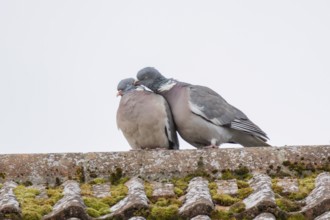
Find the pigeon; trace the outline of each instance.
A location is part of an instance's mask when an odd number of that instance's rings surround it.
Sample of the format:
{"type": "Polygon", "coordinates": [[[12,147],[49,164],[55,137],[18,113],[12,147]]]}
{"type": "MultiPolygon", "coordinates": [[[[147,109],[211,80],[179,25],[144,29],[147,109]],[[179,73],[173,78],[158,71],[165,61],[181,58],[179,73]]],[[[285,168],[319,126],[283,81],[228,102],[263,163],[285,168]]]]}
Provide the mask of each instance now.
{"type": "Polygon", "coordinates": [[[137,74],[137,80],[134,85],[144,85],[154,92],[163,96],[167,101],[171,109],[178,132],[183,139],[192,145],[197,148],[216,148],[225,143],[237,143],[245,147],[271,146],[265,142],[269,139],[264,131],[263,131],[255,124],[241,111],[229,103],[217,93],[208,87],[197,85],[193,85],[170,78],[166,78],[156,69],[152,67],[147,67],[140,70],[137,74]]]}
{"type": "Polygon", "coordinates": [[[116,118],[118,127],[122,132],[133,150],[150,149],[179,149],[179,143],[173,118],[167,102],[163,97],[151,91],[148,91],[141,86],[135,86],[133,82],[137,81],[133,78],[128,78],[120,81],[117,87],[118,92],[116,96],[121,96],[116,118]]]}

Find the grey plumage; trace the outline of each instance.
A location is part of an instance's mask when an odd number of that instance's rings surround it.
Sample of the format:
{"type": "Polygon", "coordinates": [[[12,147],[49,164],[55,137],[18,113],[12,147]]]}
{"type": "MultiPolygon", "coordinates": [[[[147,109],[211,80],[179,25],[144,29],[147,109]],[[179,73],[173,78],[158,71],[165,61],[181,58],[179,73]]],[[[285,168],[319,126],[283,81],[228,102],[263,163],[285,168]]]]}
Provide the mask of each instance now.
{"type": "Polygon", "coordinates": [[[170,109],[167,102],[163,97],[145,89],[140,86],[135,86],[133,77],[120,81],[117,87],[118,95],[122,95],[117,112],[117,126],[123,133],[133,150],[142,149],[154,149],[158,148],[173,149],[179,149],[179,144],[175,127],[170,109]]]}
{"type": "Polygon", "coordinates": [[[193,85],[166,78],[154,68],[150,67],[146,67],[138,72],[137,76],[139,83],[164,96],[171,108],[172,112],[178,131],[182,138],[191,144],[196,147],[214,146],[218,146],[223,143],[238,143],[246,147],[255,146],[270,146],[265,142],[268,138],[265,132],[264,132],[246,116],[243,112],[231,105],[217,93],[209,88],[204,86],[193,85]]]}

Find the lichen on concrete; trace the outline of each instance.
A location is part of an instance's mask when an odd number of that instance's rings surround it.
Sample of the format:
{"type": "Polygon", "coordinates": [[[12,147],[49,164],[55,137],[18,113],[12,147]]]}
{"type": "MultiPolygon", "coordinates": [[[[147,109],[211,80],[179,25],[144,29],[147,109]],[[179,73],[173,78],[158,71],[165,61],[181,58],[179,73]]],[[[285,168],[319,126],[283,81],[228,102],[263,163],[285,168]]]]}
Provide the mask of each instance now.
{"type": "Polygon", "coordinates": [[[237,194],[238,190],[237,181],[236,179],[231,179],[233,180],[220,180],[216,181],[217,187],[218,185],[217,192],[219,194],[226,194],[233,195],[237,194]]]}
{"type": "Polygon", "coordinates": [[[100,219],[116,218],[121,219],[126,219],[133,216],[134,212],[137,210],[143,209],[147,209],[149,206],[147,197],[144,190],[144,185],[142,180],[138,178],[133,178],[126,183],[125,184],[128,188],[128,194],[125,198],[121,200],[115,205],[110,208],[111,213],[107,215],[105,215],[99,218],[100,219]]]}
{"type": "Polygon", "coordinates": [[[80,194],[81,190],[78,182],[71,180],[72,181],[67,181],[63,183],[63,195],[64,195],[54,206],[52,212],[47,215],[42,219],[46,220],[65,219],[66,219],[74,217],[83,220],[90,220],[90,218],[86,212],[86,206],[83,201],[80,194]]]}
{"type": "Polygon", "coordinates": [[[253,193],[247,198],[243,200],[243,201],[246,206],[246,210],[255,206],[259,203],[266,200],[275,203],[275,195],[271,187],[271,178],[266,175],[262,174],[258,174],[254,176],[254,177],[250,182],[250,186],[254,189],[254,193],[253,193]]]}
{"type": "Polygon", "coordinates": [[[74,179],[78,181],[89,181],[96,178],[103,178],[108,179],[112,173],[115,173],[117,168],[121,168],[123,175],[129,177],[138,176],[154,180],[166,178],[180,177],[188,175],[195,172],[198,168],[198,162],[201,158],[203,162],[203,170],[215,176],[220,174],[212,171],[231,170],[238,169],[240,166],[247,167],[251,170],[266,173],[267,171],[272,172],[278,172],[290,174],[297,171],[300,165],[303,166],[303,170],[310,169],[318,169],[323,170],[330,169],[330,163],[328,159],[330,156],[330,147],[326,146],[293,146],[289,147],[255,148],[224,149],[190,150],[169,151],[171,150],[153,151],[108,152],[98,153],[75,153],[53,154],[22,154],[0,155],[0,183],[5,181],[3,177],[7,180],[14,180],[22,183],[28,181],[35,185],[46,184],[52,186],[59,185],[67,180],[74,179]],[[283,161],[290,161],[291,166],[284,166],[283,161]],[[294,167],[295,164],[299,166],[294,167]]]}
{"type": "Polygon", "coordinates": [[[327,212],[316,218],[314,219],[317,220],[329,220],[330,218],[330,211],[327,212]]]}
{"type": "Polygon", "coordinates": [[[188,190],[187,188],[187,193],[185,196],[185,200],[184,204],[180,207],[179,212],[179,214],[185,217],[193,217],[199,215],[204,215],[210,213],[214,208],[214,207],[208,186],[208,181],[204,179],[201,177],[194,177],[189,183],[188,190]]]}
{"type": "MultiPolygon", "coordinates": [[[[222,149],[204,149],[171,151],[167,150],[157,151],[110,152],[106,153],[38,154],[0,155],[0,192],[4,191],[7,182],[13,180],[18,183],[12,190],[14,198],[18,200],[19,205],[16,211],[4,215],[4,205],[0,206],[0,219],[6,218],[19,219],[29,214],[29,220],[40,219],[45,211],[38,211],[30,212],[32,207],[40,201],[50,201],[47,212],[52,211],[42,218],[46,219],[73,218],[86,219],[96,218],[101,219],[121,218],[128,219],[134,216],[153,220],[173,219],[206,218],[230,220],[234,218],[239,219],[251,219],[261,217],[266,218],[266,211],[278,219],[326,219],[328,215],[326,211],[330,210],[330,202],[328,189],[330,184],[326,171],[330,171],[330,146],[300,146],[289,147],[222,149]],[[60,206],[51,198],[57,198],[62,200],[62,208],[55,214],[56,208],[60,206]],[[132,179],[127,183],[131,192],[134,187],[136,194],[134,198],[124,184],[128,179],[132,179]],[[199,178],[201,184],[193,190],[191,186],[199,178]],[[133,187],[129,183],[138,177],[140,182],[133,187]],[[72,181],[77,187],[68,187],[67,180],[72,181]],[[189,206],[188,200],[196,202],[197,206],[189,206]],[[206,191],[212,199],[204,199],[206,191]],[[228,182],[231,187],[224,188],[228,182]],[[62,189],[65,196],[61,199],[62,189]],[[317,179],[315,176],[323,172],[317,179]],[[188,207],[186,212],[181,211],[188,207]]],[[[7,197],[0,195],[0,204],[7,197]]]]}
{"type": "Polygon", "coordinates": [[[305,198],[304,203],[308,205],[303,207],[302,212],[303,214],[309,218],[317,217],[318,215],[322,214],[322,210],[326,209],[330,210],[330,173],[325,172],[318,175],[315,181],[315,189],[305,198]]]}
{"type": "Polygon", "coordinates": [[[14,193],[14,189],[18,186],[17,185],[15,182],[9,181],[4,183],[0,191],[0,219],[6,217],[5,215],[6,213],[10,213],[14,214],[17,218],[20,218],[21,214],[21,211],[19,207],[19,203],[14,193]]]}
{"type": "Polygon", "coordinates": [[[269,213],[263,213],[259,215],[252,220],[276,220],[275,216],[273,214],[269,213]]]}

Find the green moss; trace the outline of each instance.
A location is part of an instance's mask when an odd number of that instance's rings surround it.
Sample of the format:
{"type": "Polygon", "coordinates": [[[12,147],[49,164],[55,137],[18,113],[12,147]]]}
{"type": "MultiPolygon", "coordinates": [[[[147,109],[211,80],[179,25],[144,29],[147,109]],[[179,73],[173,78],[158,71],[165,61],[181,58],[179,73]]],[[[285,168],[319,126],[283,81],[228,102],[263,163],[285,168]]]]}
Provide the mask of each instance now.
{"type": "Polygon", "coordinates": [[[48,190],[47,188],[47,193],[48,199],[45,199],[43,202],[46,204],[50,204],[48,205],[54,206],[56,203],[58,201],[63,197],[62,190],[61,188],[49,188],[48,190]]]}
{"type": "Polygon", "coordinates": [[[302,175],[304,170],[308,170],[306,169],[310,170],[315,171],[314,167],[309,167],[308,169],[304,162],[295,162],[293,163],[292,163],[288,166],[289,170],[294,171],[299,175],[302,175]]]}
{"type": "Polygon", "coordinates": [[[217,169],[215,169],[210,172],[215,175],[216,174],[217,174],[219,170],[217,169]]]}
{"type": "Polygon", "coordinates": [[[191,179],[190,177],[186,178],[174,178],[173,177],[172,182],[174,185],[174,190],[175,194],[179,197],[183,195],[188,186],[188,184],[191,179]]]}
{"type": "Polygon", "coordinates": [[[253,191],[253,190],[249,185],[247,182],[241,180],[237,180],[237,184],[239,189],[237,194],[232,196],[227,194],[217,194],[217,192],[218,186],[216,182],[210,182],[209,185],[210,193],[214,202],[217,204],[224,206],[229,206],[234,204],[240,201],[250,195],[253,191]]]}
{"type": "Polygon", "coordinates": [[[102,201],[102,199],[89,197],[84,197],[83,200],[85,204],[88,208],[87,211],[89,215],[93,217],[97,217],[110,213],[110,209],[109,205],[102,201]]]}
{"type": "Polygon", "coordinates": [[[25,182],[21,182],[20,184],[27,187],[30,186],[32,186],[33,185],[31,181],[23,181],[25,182]]]}
{"type": "MultiPolygon", "coordinates": [[[[80,185],[81,191],[85,205],[89,208],[88,211],[89,212],[91,216],[96,217],[107,214],[110,212],[110,207],[114,205],[121,200],[126,196],[128,192],[128,188],[123,184],[122,183],[115,185],[111,185],[110,190],[110,194],[112,195],[107,197],[101,198],[97,198],[93,197],[92,186],[91,184],[86,184],[86,183],[80,185]]],[[[99,184],[104,183],[105,180],[101,178],[97,178],[92,181],[93,184],[99,184]]],[[[119,178],[118,182],[125,182],[125,180],[119,178]]]]}
{"type": "Polygon", "coordinates": [[[221,178],[225,180],[234,179],[243,180],[247,180],[251,178],[252,178],[252,174],[250,173],[248,168],[245,166],[239,166],[238,169],[232,170],[227,169],[223,170],[222,169],[222,174],[221,178]]]}
{"type": "Polygon", "coordinates": [[[174,193],[179,197],[184,195],[184,191],[181,189],[177,187],[174,187],[174,193]]]}
{"type": "Polygon", "coordinates": [[[120,197],[124,198],[127,194],[128,193],[128,189],[124,184],[120,184],[118,185],[112,185],[110,188],[111,196],[114,197],[120,197]]]}
{"type": "Polygon", "coordinates": [[[149,220],[177,220],[181,219],[179,215],[178,214],[178,209],[179,209],[178,205],[174,204],[170,204],[172,205],[164,206],[152,205],[151,208],[150,215],[146,218],[149,220]]]}
{"type": "Polygon", "coordinates": [[[238,189],[237,198],[241,199],[241,200],[247,197],[252,193],[253,193],[254,190],[250,187],[248,187],[244,188],[238,189]]]}
{"type": "Polygon", "coordinates": [[[239,201],[240,201],[240,200],[231,196],[227,194],[217,194],[213,196],[212,195],[212,199],[216,202],[214,203],[224,206],[230,206],[239,201]]]}
{"type": "Polygon", "coordinates": [[[152,196],[153,191],[153,187],[151,183],[147,182],[145,182],[144,185],[146,196],[149,198],[153,197],[152,196]]]}
{"type": "Polygon", "coordinates": [[[96,210],[99,210],[104,208],[108,208],[110,207],[106,204],[100,201],[100,199],[96,198],[89,197],[85,197],[84,200],[85,205],[88,207],[92,208],[96,210]]]}
{"type": "Polygon", "coordinates": [[[285,211],[290,212],[299,211],[301,207],[296,203],[284,198],[279,198],[281,199],[276,199],[276,203],[278,207],[285,211]]]}
{"type": "Polygon", "coordinates": [[[279,186],[278,185],[278,179],[273,179],[272,182],[272,187],[274,192],[282,196],[291,200],[301,200],[305,198],[315,187],[315,175],[311,175],[311,176],[300,179],[298,179],[298,188],[299,188],[298,192],[287,193],[283,193],[283,188],[279,186]]]}
{"type": "Polygon", "coordinates": [[[110,207],[114,205],[122,199],[125,197],[105,197],[101,199],[102,202],[106,204],[110,207]]]}
{"type": "Polygon", "coordinates": [[[281,196],[283,192],[283,188],[280,186],[278,186],[278,179],[273,179],[272,182],[272,189],[274,192],[280,194],[281,196]]]}
{"type": "Polygon", "coordinates": [[[290,161],[286,160],[285,162],[284,160],[282,164],[287,167],[292,164],[291,163],[290,161]]]}
{"type": "Polygon", "coordinates": [[[90,184],[85,184],[87,183],[83,184],[80,185],[81,193],[82,196],[93,196],[92,187],[90,184]]]}
{"type": "Polygon", "coordinates": [[[229,212],[230,213],[240,213],[244,211],[245,211],[245,204],[243,202],[239,202],[235,204],[230,207],[229,212]]]}
{"type": "Polygon", "coordinates": [[[235,177],[231,171],[227,169],[226,170],[222,170],[222,173],[221,178],[224,180],[235,179],[235,177]]]}
{"type": "Polygon", "coordinates": [[[1,172],[0,175],[1,180],[2,179],[6,179],[6,174],[1,172]]]}
{"type": "Polygon", "coordinates": [[[238,179],[249,179],[253,176],[252,175],[249,171],[249,169],[245,166],[239,166],[239,168],[234,170],[235,171],[233,171],[237,178],[238,179]]]}
{"type": "Polygon", "coordinates": [[[182,204],[182,202],[176,198],[171,197],[173,198],[157,198],[159,199],[153,201],[151,200],[150,210],[145,209],[137,210],[134,212],[134,216],[144,216],[146,219],[151,220],[170,220],[183,219],[179,216],[178,211],[179,208],[182,204]]]}
{"type": "Polygon", "coordinates": [[[76,175],[74,179],[80,182],[81,183],[85,182],[85,176],[84,169],[81,165],[81,167],[77,167],[76,171],[76,175]]]}
{"type": "MultiPolygon", "coordinates": [[[[55,180],[55,186],[60,186],[62,183],[60,179],[61,178],[56,177],[55,180]]],[[[31,184],[32,186],[32,183],[31,184]]]]}
{"type": "Polygon", "coordinates": [[[4,217],[4,219],[16,220],[20,220],[23,218],[17,213],[7,213],[2,216],[0,215],[2,217],[4,217]]]}
{"type": "Polygon", "coordinates": [[[99,213],[100,212],[92,208],[88,207],[86,210],[86,212],[87,212],[89,216],[94,217],[96,218],[101,216],[101,214],[99,213]]]}
{"type": "Polygon", "coordinates": [[[33,198],[39,194],[40,194],[40,191],[36,189],[30,188],[28,188],[22,185],[18,185],[20,186],[17,186],[14,190],[16,196],[22,198],[33,198]]]}
{"type": "Polygon", "coordinates": [[[156,206],[165,207],[171,205],[177,205],[179,208],[182,204],[183,203],[179,200],[175,198],[159,198],[155,203],[156,206]]]}
{"type": "Polygon", "coordinates": [[[305,215],[303,215],[299,213],[300,214],[294,214],[288,217],[288,220],[305,220],[307,219],[303,216],[305,215]]]}
{"type": "Polygon", "coordinates": [[[3,184],[0,183],[0,190],[2,188],[3,184]]]}
{"type": "Polygon", "coordinates": [[[197,163],[198,170],[199,169],[203,169],[204,167],[203,157],[200,157],[197,163]]]}
{"type": "MultiPolygon", "coordinates": [[[[80,187],[84,202],[88,209],[87,210],[87,211],[91,217],[97,217],[110,213],[110,207],[114,205],[121,200],[127,195],[128,191],[128,188],[123,184],[122,183],[115,185],[111,185],[110,190],[110,194],[112,195],[107,197],[101,198],[97,198],[93,197],[92,186],[91,184],[82,184],[80,187]]],[[[98,178],[97,178],[92,182],[96,184],[101,183],[103,183],[104,179],[98,178]]],[[[116,182],[120,182],[124,180],[120,179],[116,182]]]]}
{"type": "Polygon", "coordinates": [[[291,193],[288,197],[293,200],[300,200],[305,198],[315,187],[315,179],[312,175],[311,177],[308,177],[301,179],[298,180],[299,188],[299,190],[300,191],[291,193]]]}
{"type": "Polygon", "coordinates": [[[330,170],[330,163],[323,161],[325,159],[322,159],[323,162],[322,163],[318,165],[317,161],[313,163],[304,161],[306,159],[302,157],[300,161],[296,161],[292,163],[293,162],[288,161],[284,161],[283,164],[285,166],[291,171],[291,173],[295,174],[296,176],[303,177],[309,176],[312,173],[318,173],[330,170]]]}
{"type": "Polygon", "coordinates": [[[210,174],[206,171],[204,170],[206,169],[201,169],[199,168],[192,173],[186,176],[184,179],[189,182],[189,181],[195,177],[202,177],[208,180],[211,180],[210,174]]]}
{"type": "Polygon", "coordinates": [[[97,174],[96,171],[87,170],[89,171],[89,177],[92,178],[97,178],[97,174]]]}
{"type": "Polygon", "coordinates": [[[28,210],[24,210],[26,211],[22,212],[22,216],[24,220],[39,220],[43,217],[40,214],[34,211],[28,210]]]}
{"type": "Polygon", "coordinates": [[[110,187],[111,196],[100,199],[102,200],[100,201],[106,204],[110,207],[114,205],[121,200],[126,196],[128,192],[128,188],[123,184],[118,184],[120,185],[115,185],[110,187]]]}
{"type": "Polygon", "coordinates": [[[211,196],[212,198],[217,195],[217,192],[218,186],[216,182],[210,182],[208,186],[210,191],[211,196]]]}
{"type": "MultiPolygon", "coordinates": [[[[128,192],[128,188],[123,184],[113,185],[111,185],[110,190],[111,196],[110,196],[103,198],[97,198],[93,197],[92,186],[89,184],[82,184],[80,187],[84,202],[88,209],[87,213],[88,212],[90,216],[95,217],[101,216],[110,213],[110,207],[114,205],[121,200],[126,196],[128,192]]],[[[118,180],[119,183],[122,180],[118,180]]],[[[94,182],[99,182],[98,180],[94,182]]]]}
{"type": "Polygon", "coordinates": [[[241,180],[237,180],[237,183],[238,189],[248,188],[249,186],[249,184],[245,181],[241,180]]]}
{"type": "Polygon", "coordinates": [[[129,178],[124,178],[123,172],[121,168],[117,167],[115,170],[115,172],[111,173],[110,176],[109,181],[110,179],[111,184],[116,185],[123,183],[125,183],[128,179],[129,178]]]}
{"type": "Polygon", "coordinates": [[[234,214],[227,211],[214,209],[211,213],[210,218],[211,216],[211,219],[229,220],[235,220],[234,216],[232,215],[234,214]]]}
{"type": "Polygon", "coordinates": [[[107,181],[103,178],[96,178],[94,179],[89,183],[92,184],[94,185],[95,184],[103,184],[107,181]]]}
{"type": "Polygon", "coordinates": [[[52,210],[52,206],[54,206],[57,201],[62,198],[62,196],[61,189],[48,189],[46,194],[50,197],[48,198],[36,198],[36,196],[40,194],[40,191],[36,189],[30,188],[28,188],[22,185],[18,185],[14,190],[14,192],[16,196],[22,210],[22,213],[23,219],[30,220],[34,220],[41,219],[41,217],[51,212],[52,210]]]}
{"type": "Polygon", "coordinates": [[[138,216],[145,217],[149,216],[150,212],[151,211],[147,208],[142,208],[140,209],[139,209],[135,211],[134,210],[133,216],[138,216]]]}
{"type": "Polygon", "coordinates": [[[312,191],[315,187],[315,176],[310,176],[312,177],[307,177],[299,180],[299,188],[301,189],[305,189],[308,193],[312,191]]]}

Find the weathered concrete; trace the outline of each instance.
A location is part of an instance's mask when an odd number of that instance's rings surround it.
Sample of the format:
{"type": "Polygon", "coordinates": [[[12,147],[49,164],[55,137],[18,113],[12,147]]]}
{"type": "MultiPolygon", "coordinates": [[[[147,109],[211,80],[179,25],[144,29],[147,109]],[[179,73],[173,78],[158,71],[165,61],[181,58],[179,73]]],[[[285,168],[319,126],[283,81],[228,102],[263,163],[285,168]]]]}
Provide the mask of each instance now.
{"type": "Polygon", "coordinates": [[[187,218],[188,217],[192,218],[198,215],[206,215],[210,213],[214,208],[214,207],[208,186],[208,181],[203,179],[202,177],[196,177],[190,181],[188,186],[187,193],[185,196],[185,200],[184,204],[180,207],[179,212],[180,215],[187,218]]]}
{"type": "Polygon", "coordinates": [[[249,181],[250,186],[253,188],[254,192],[242,201],[245,205],[246,209],[247,210],[237,216],[239,220],[242,216],[246,216],[249,218],[253,218],[262,213],[267,212],[273,213],[273,214],[278,212],[278,208],[275,202],[275,195],[272,189],[272,185],[271,178],[268,176],[264,174],[255,174],[253,178],[249,181]]]}
{"type": "MultiPolygon", "coordinates": [[[[179,214],[186,219],[208,219],[214,206],[209,191],[207,181],[201,177],[206,174],[215,177],[219,177],[224,169],[234,170],[243,166],[248,168],[255,177],[248,183],[255,190],[248,198],[238,201],[246,204],[246,210],[235,214],[236,219],[279,219],[285,219],[294,214],[302,214],[308,219],[315,219],[320,220],[329,219],[330,201],[330,174],[326,172],[318,176],[315,182],[316,188],[301,202],[302,208],[299,212],[288,213],[280,209],[275,203],[275,195],[271,188],[271,177],[279,177],[277,184],[283,187],[284,191],[288,193],[297,191],[297,180],[282,177],[288,174],[293,174],[295,169],[303,167],[304,174],[309,175],[316,169],[328,171],[330,167],[330,146],[309,146],[305,147],[259,148],[224,149],[186,150],[174,151],[140,151],[107,153],[41,154],[19,155],[0,155],[0,209],[0,220],[8,218],[20,220],[22,212],[12,190],[18,185],[10,180],[27,185],[38,189],[41,193],[35,198],[48,198],[45,186],[64,186],[64,197],[53,206],[53,211],[42,219],[92,219],[86,212],[86,207],[80,195],[80,190],[78,182],[87,182],[98,177],[104,178],[107,183],[92,185],[92,196],[100,198],[109,196],[109,177],[119,178],[123,175],[132,178],[126,184],[129,189],[127,197],[110,207],[111,213],[97,219],[128,219],[135,215],[143,215],[144,217],[135,217],[135,220],[149,218],[150,214],[149,204],[144,189],[144,183],[148,182],[153,184],[153,192],[152,197],[159,198],[173,197],[184,202],[179,208],[179,214]],[[201,175],[191,181],[185,195],[179,198],[173,193],[173,185],[159,181],[167,180],[173,177],[183,177],[188,174],[201,175]],[[137,175],[143,177],[137,179],[137,175]],[[145,182],[141,180],[145,177],[145,182]]],[[[235,180],[231,181],[218,182],[222,193],[236,194],[235,180]],[[226,188],[227,182],[230,187],[226,188]]],[[[299,178],[299,175],[294,175],[290,178],[299,178]]],[[[230,210],[229,206],[223,210],[230,210]]]]}
{"type": "Polygon", "coordinates": [[[96,184],[92,186],[93,196],[97,197],[98,198],[103,198],[111,195],[110,192],[110,184],[96,184]]]}
{"type": "Polygon", "coordinates": [[[4,215],[7,214],[11,214],[15,215],[17,219],[21,218],[21,213],[18,202],[15,195],[14,195],[13,191],[17,186],[18,185],[14,182],[10,181],[11,182],[6,182],[3,186],[0,191],[0,219],[4,219],[4,215]]]}
{"type": "Polygon", "coordinates": [[[78,218],[82,220],[91,220],[91,219],[85,211],[86,207],[80,195],[80,189],[79,184],[75,181],[67,181],[62,185],[64,186],[64,190],[63,191],[64,197],[57,202],[54,207],[52,212],[47,215],[42,219],[45,220],[56,220],[61,219],[78,218]]]}
{"type": "Polygon", "coordinates": [[[255,218],[252,220],[276,220],[275,216],[273,214],[269,213],[263,213],[259,215],[255,218]]]}
{"type": "Polygon", "coordinates": [[[249,182],[250,186],[254,189],[254,191],[250,196],[243,200],[244,205],[245,203],[246,209],[249,209],[253,207],[258,205],[259,203],[267,201],[274,203],[275,203],[275,195],[273,191],[272,190],[272,184],[271,179],[269,176],[262,174],[256,174],[249,182]]]}
{"type": "Polygon", "coordinates": [[[238,188],[236,179],[232,179],[234,180],[221,180],[215,181],[218,187],[217,192],[217,194],[226,194],[233,195],[237,194],[238,190],[238,188]]]}
{"type": "Polygon", "coordinates": [[[46,186],[42,185],[32,185],[34,186],[29,186],[29,188],[31,188],[39,190],[40,193],[36,196],[36,199],[44,199],[48,198],[47,189],[46,191],[46,186]]]}
{"type": "Polygon", "coordinates": [[[128,220],[145,220],[145,218],[143,217],[133,217],[128,220]]]}
{"type": "Polygon", "coordinates": [[[120,201],[110,209],[111,213],[107,215],[103,216],[97,219],[128,219],[133,216],[134,212],[138,210],[144,209],[148,209],[149,205],[148,204],[148,199],[145,193],[144,188],[144,184],[142,180],[138,178],[133,178],[130,180],[125,184],[128,188],[128,194],[125,198],[120,201]]]}
{"type": "Polygon", "coordinates": [[[304,158],[304,163],[312,167],[310,168],[323,166],[329,163],[330,153],[330,146],[294,146],[292,147],[245,148],[232,149],[184,150],[140,151],[118,152],[90,153],[36,154],[22,154],[0,155],[0,182],[7,180],[13,180],[23,182],[29,181],[35,184],[47,183],[51,185],[60,184],[69,179],[84,180],[88,181],[96,177],[108,178],[110,174],[116,171],[116,168],[120,168],[124,174],[130,177],[137,176],[150,179],[165,178],[170,178],[176,176],[183,176],[187,174],[192,173],[199,169],[206,171],[220,171],[224,169],[237,169],[240,165],[248,167],[251,170],[264,173],[268,171],[270,167],[286,169],[283,165],[283,161],[297,162],[301,162],[301,158],[304,158]],[[1,177],[5,176],[5,180],[1,177]]]}
{"type": "Polygon", "coordinates": [[[211,220],[211,218],[209,216],[205,215],[199,215],[193,218],[190,219],[192,220],[211,220]]]}
{"type": "Polygon", "coordinates": [[[330,211],[327,212],[316,218],[314,219],[317,220],[329,220],[330,218],[330,211]]]}
{"type": "Polygon", "coordinates": [[[175,196],[174,189],[174,185],[172,183],[168,183],[152,182],[153,190],[152,197],[156,199],[160,197],[173,197],[175,196]]]}
{"type": "MultiPolygon", "coordinates": [[[[13,180],[21,182],[30,182],[36,185],[44,184],[46,183],[52,186],[59,185],[69,179],[75,179],[84,178],[83,174],[84,174],[85,155],[80,153],[64,153],[62,154],[18,154],[0,155],[0,174],[4,175],[6,180],[13,180]]],[[[5,181],[0,178],[0,182],[5,181]]]]}
{"type": "Polygon", "coordinates": [[[319,174],[315,181],[315,189],[306,197],[304,201],[307,205],[303,207],[301,213],[302,213],[309,219],[315,218],[316,217],[324,213],[325,212],[330,210],[330,173],[322,173],[320,174],[319,174]]]}
{"type": "Polygon", "coordinates": [[[282,179],[278,179],[277,185],[283,188],[283,193],[287,193],[298,192],[299,190],[298,183],[297,179],[288,178],[284,178],[282,179]]]}
{"type": "MultiPolygon", "coordinates": [[[[306,206],[303,207],[302,211],[294,213],[286,213],[280,210],[273,201],[273,193],[270,187],[271,182],[270,177],[264,174],[256,174],[250,182],[250,186],[256,191],[243,201],[251,203],[245,203],[248,209],[234,216],[237,219],[273,220],[275,215],[277,219],[286,219],[290,215],[299,213],[305,215],[306,219],[311,220],[315,218],[321,220],[328,219],[330,213],[326,213],[329,209],[329,201],[330,173],[322,173],[315,179],[316,187],[305,200],[306,206]]],[[[194,218],[192,220],[203,219],[210,219],[207,215],[211,214],[213,204],[210,198],[208,186],[208,182],[201,177],[196,177],[190,181],[184,201],[184,203],[180,208],[180,214],[186,219],[194,218]]],[[[133,178],[125,184],[129,189],[128,196],[110,208],[113,213],[97,218],[100,219],[128,219],[136,214],[135,211],[145,210],[147,212],[137,212],[140,213],[148,213],[148,201],[144,191],[144,183],[141,179],[133,178]]],[[[86,207],[81,199],[79,184],[75,181],[68,181],[63,184],[64,188],[64,197],[56,203],[52,212],[42,219],[92,219],[85,212],[86,207]]],[[[13,193],[13,189],[18,185],[13,182],[7,182],[2,187],[0,191],[0,220],[6,219],[3,214],[15,214],[10,216],[10,220],[21,220],[21,211],[13,193]],[[4,211],[3,207],[16,207],[13,209],[4,211]],[[8,200],[8,195],[10,195],[12,202],[3,202],[8,200]],[[8,205],[9,204],[14,204],[14,206],[8,205]]],[[[44,186],[29,186],[32,188],[38,189],[42,191],[45,190],[44,186]]],[[[47,199],[47,195],[41,197],[47,199]]],[[[225,210],[231,209],[227,207],[225,210]]]]}

